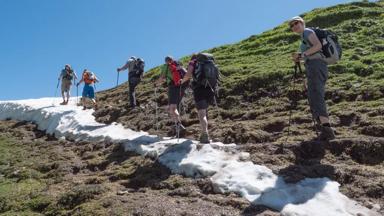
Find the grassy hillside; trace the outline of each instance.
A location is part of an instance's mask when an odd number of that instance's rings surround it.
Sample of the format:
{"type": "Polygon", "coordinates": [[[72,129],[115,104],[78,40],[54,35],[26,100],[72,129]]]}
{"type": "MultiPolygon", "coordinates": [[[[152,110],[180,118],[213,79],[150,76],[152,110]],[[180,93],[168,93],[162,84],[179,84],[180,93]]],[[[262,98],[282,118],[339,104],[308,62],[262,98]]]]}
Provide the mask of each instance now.
{"type": "MultiPolygon", "coordinates": [[[[310,139],[313,135],[310,117],[305,94],[302,85],[303,75],[298,81],[295,90],[292,84],[291,77],[293,69],[289,54],[299,49],[300,37],[290,31],[286,22],[281,25],[259,35],[252,36],[238,43],[221,46],[206,51],[214,54],[224,77],[220,92],[219,109],[210,109],[211,131],[212,137],[225,142],[252,143],[269,141],[276,142],[283,142],[288,120],[288,110],[290,106],[290,99],[299,99],[294,109],[294,136],[290,137],[291,141],[310,139]]],[[[330,76],[326,94],[331,116],[339,136],[346,137],[361,135],[384,137],[383,114],[384,94],[384,1],[374,2],[358,2],[339,5],[323,9],[317,9],[301,15],[307,22],[307,26],[311,26],[331,29],[339,35],[343,50],[343,59],[336,65],[329,66],[330,76]]],[[[101,93],[98,98],[106,107],[96,114],[100,121],[108,122],[114,120],[125,124],[130,128],[149,131],[153,133],[167,134],[171,125],[164,110],[167,103],[167,98],[165,88],[161,88],[160,95],[156,100],[164,109],[160,110],[160,131],[155,131],[154,91],[152,82],[159,74],[159,67],[149,71],[138,89],[138,99],[143,110],[137,113],[125,109],[128,99],[126,92],[127,84],[118,87],[101,93]]],[[[198,123],[190,92],[183,104],[183,121],[189,128],[186,136],[193,136],[198,130],[198,123]]],[[[181,60],[186,62],[190,57],[186,57],[181,60]]]]}
{"type": "MultiPolygon", "coordinates": [[[[383,206],[384,186],[384,27],[384,1],[373,2],[358,2],[340,5],[322,9],[317,9],[302,15],[307,22],[308,26],[328,28],[336,32],[339,36],[344,52],[342,60],[337,64],[329,67],[329,78],[326,95],[331,120],[336,131],[337,140],[327,143],[319,143],[312,140],[317,136],[313,129],[311,116],[303,83],[305,76],[301,75],[294,86],[291,79],[293,72],[293,64],[290,60],[290,53],[298,50],[300,37],[290,32],[287,23],[258,35],[254,35],[240,42],[206,50],[214,54],[224,76],[221,88],[218,108],[213,107],[209,109],[209,129],[212,140],[228,143],[237,142],[239,150],[250,153],[252,162],[267,166],[290,182],[296,182],[306,177],[327,177],[341,183],[341,192],[359,201],[369,208],[373,208],[373,202],[383,206]],[[293,110],[291,132],[288,137],[289,109],[293,110]]],[[[99,93],[100,109],[94,114],[99,121],[108,123],[115,121],[135,130],[144,130],[152,134],[167,135],[175,135],[170,128],[174,125],[169,119],[166,109],[167,105],[166,87],[159,89],[157,99],[154,94],[153,80],[159,76],[159,68],[154,68],[147,73],[144,80],[139,86],[137,95],[140,105],[140,109],[132,111],[127,108],[128,104],[127,84],[99,93]],[[156,103],[160,106],[158,120],[155,114],[156,103]],[[155,128],[158,121],[159,129],[155,128]]],[[[190,89],[181,106],[183,124],[187,126],[186,137],[196,139],[201,131],[190,89]]],[[[181,60],[187,63],[188,56],[181,60]]],[[[379,211],[384,214],[384,207],[379,211]]]]}

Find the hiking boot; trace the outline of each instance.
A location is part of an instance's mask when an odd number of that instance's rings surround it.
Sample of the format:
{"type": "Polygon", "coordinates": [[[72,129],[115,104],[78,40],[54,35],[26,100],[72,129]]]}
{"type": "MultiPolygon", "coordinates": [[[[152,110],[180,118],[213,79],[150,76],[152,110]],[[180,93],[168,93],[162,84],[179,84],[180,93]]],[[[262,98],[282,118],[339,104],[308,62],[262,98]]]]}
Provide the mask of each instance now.
{"type": "Polygon", "coordinates": [[[209,144],[210,142],[208,133],[203,133],[200,135],[200,139],[199,140],[201,144],[209,144]]]}
{"type": "Polygon", "coordinates": [[[83,109],[84,110],[86,110],[88,108],[84,106],[83,109]]]}
{"type": "Polygon", "coordinates": [[[326,126],[320,126],[320,131],[319,140],[323,141],[327,141],[335,139],[334,129],[333,131],[332,127],[326,126]]]}
{"type": "Polygon", "coordinates": [[[60,102],[60,105],[66,105],[67,104],[64,100],[61,104],[60,102]]]}

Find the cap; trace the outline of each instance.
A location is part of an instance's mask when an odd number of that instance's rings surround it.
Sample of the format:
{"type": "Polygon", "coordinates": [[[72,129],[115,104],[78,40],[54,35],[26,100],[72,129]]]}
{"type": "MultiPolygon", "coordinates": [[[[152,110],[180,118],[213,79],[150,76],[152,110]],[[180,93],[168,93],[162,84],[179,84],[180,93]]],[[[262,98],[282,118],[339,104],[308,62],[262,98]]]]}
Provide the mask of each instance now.
{"type": "Polygon", "coordinates": [[[299,16],[296,16],[292,18],[289,20],[289,25],[293,22],[298,21],[302,23],[305,23],[305,21],[303,20],[304,19],[299,16]]]}

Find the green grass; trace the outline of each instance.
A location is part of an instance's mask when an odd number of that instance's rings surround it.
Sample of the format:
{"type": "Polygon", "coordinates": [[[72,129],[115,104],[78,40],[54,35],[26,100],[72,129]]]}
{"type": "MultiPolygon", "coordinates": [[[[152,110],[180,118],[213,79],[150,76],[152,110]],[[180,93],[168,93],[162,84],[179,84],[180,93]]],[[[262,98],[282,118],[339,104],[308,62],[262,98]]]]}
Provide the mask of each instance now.
{"type": "Polygon", "coordinates": [[[40,180],[42,174],[29,166],[30,161],[28,161],[26,155],[28,155],[27,150],[21,147],[20,144],[9,138],[0,137],[0,175],[1,173],[0,182],[0,214],[9,215],[38,215],[38,212],[32,212],[35,211],[39,211],[46,205],[48,201],[46,198],[44,201],[42,193],[46,186],[45,182],[40,180]]]}
{"type": "MultiPolygon", "coordinates": [[[[340,78],[339,74],[351,78],[365,82],[364,88],[357,90],[375,92],[383,86],[384,68],[384,28],[383,1],[375,2],[357,2],[333,6],[325,9],[321,8],[301,15],[307,22],[307,26],[312,26],[331,29],[339,35],[343,50],[343,58],[340,63],[329,67],[331,76],[330,89],[340,88],[344,83],[334,81],[340,78]],[[350,76],[354,74],[358,76],[350,76]]],[[[298,49],[300,38],[289,30],[287,23],[258,35],[254,35],[238,43],[226,45],[206,50],[205,51],[213,53],[224,77],[221,89],[223,96],[244,94],[248,94],[258,89],[265,89],[269,90],[280,84],[284,89],[292,70],[292,63],[290,59],[290,54],[298,49]]],[[[159,75],[159,68],[153,68],[147,75],[147,83],[159,75]]],[[[188,56],[181,59],[185,62],[190,58],[188,56]]],[[[144,90],[151,90],[145,85],[144,90]]]]}

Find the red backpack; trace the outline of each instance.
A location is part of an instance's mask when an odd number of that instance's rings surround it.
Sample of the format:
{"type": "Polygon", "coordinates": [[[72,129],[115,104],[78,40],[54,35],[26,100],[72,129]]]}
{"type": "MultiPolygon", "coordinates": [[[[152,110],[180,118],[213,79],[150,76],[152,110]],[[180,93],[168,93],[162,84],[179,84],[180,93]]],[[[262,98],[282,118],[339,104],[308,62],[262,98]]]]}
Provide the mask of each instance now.
{"type": "Polygon", "coordinates": [[[185,69],[181,66],[181,64],[175,61],[172,62],[172,63],[168,65],[172,75],[172,79],[174,83],[175,86],[179,86],[180,84],[180,80],[184,77],[186,73],[185,69]]]}

